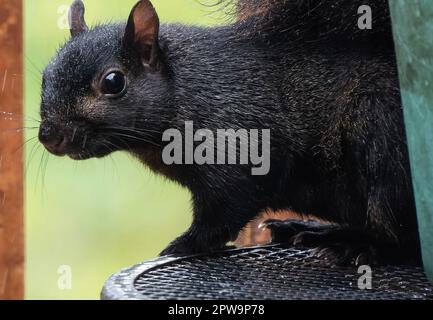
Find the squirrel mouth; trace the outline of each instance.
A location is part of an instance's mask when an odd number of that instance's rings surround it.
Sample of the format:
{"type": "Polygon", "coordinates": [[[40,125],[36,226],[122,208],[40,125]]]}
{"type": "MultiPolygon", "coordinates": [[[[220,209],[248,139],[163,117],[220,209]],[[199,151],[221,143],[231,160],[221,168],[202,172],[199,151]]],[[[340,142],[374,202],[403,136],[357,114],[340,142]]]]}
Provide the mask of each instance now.
{"type": "Polygon", "coordinates": [[[71,159],[80,161],[81,160],[87,160],[93,158],[101,158],[106,156],[111,153],[111,150],[104,150],[100,149],[102,150],[88,151],[84,150],[79,152],[69,153],[68,154],[68,155],[71,159]]]}
{"type": "Polygon", "coordinates": [[[93,156],[89,154],[82,152],[80,153],[78,153],[68,154],[69,157],[74,160],[86,160],[92,158],[93,156]]]}

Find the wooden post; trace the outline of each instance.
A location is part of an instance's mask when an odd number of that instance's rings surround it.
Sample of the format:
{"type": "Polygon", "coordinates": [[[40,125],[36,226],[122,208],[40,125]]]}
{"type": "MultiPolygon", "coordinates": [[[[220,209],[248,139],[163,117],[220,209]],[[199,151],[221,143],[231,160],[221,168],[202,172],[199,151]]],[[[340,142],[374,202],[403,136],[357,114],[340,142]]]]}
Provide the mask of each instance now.
{"type": "Polygon", "coordinates": [[[23,135],[22,130],[16,130],[24,126],[21,116],[23,112],[23,55],[22,0],[0,0],[0,7],[0,299],[24,299],[24,248],[23,225],[23,135]]]}

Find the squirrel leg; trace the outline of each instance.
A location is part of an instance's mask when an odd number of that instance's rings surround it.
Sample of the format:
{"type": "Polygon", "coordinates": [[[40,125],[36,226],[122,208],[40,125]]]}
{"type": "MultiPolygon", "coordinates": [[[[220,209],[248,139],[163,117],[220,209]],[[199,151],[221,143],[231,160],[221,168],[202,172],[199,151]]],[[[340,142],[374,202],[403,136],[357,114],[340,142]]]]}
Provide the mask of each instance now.
{"type": "Polygon", "coordinates": [[[245,210],[240,214],[230,209],[235,207],[228,204],[217,206],[206,204],[202,206],[195,205],[194,220],[189,230],[169,244],[167,248],[161,252],[160,256],[169,255],[184,255],[211,252],[228,248],[227,243],[235,240],[242,229],[252,218],[251,213],[257,211],[251,210],[245,210]]]}
{"type": "Polygon", "coordinates": [[[371,235],[368,231],[356,228],[334,224],[319,223],[315,221],[303,221],[289,220],[285,221],[269,220],[264,223],[264,226],[270,229],[272,237],[274,243],[283,243],[295,246],[314,248],[311,255],[315,256],[332,265],[344,266],[351,265],[381,265],[400,262],[402,256],[397,245],[385,239],[380,239],[371,235]]]}

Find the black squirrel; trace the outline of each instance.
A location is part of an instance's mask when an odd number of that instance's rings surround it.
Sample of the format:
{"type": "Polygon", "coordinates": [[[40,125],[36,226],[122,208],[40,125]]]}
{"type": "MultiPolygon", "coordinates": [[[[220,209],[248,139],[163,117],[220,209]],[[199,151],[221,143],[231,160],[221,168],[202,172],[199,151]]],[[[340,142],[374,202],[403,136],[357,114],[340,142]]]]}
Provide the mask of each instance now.
{"type": "Polygon", "coordinates": [[[399,260],[420,262],[416,217],[390,18],[387,0],[237,0],[236,21],[225,26],[201,27],[178,24],[159,24],[159,18],[150,1],[142,0],[135,5],[127,23],[105,24],[89,29],[85,23],[83,2],[76,0],[70,10],[71,38],[59,51],[43,73],[40,140],[50,152],[80,160],[103,156],[119,150],[131,152],[155,171],[187,187],[192,194],[194,216],[191,228],[168,246],[161,254],[186,254],[218,250],[237,237],[239,231],[265,209],[289,209],[333,222],[329,225],[310,221],[267,221],[266,226],[271,229],[274,241],[318,247],[318,254],[336,263],[383,263],[399,260]],[[165,165],[161,158],[163,148],[162,135],[169,128],[183,129],[186,121],[193,121],[195,126],[215,131],[219,128],[271,128],[270,172],[263,176],[252,176],[249,165],[165,165]],[[358,8],[363,5],[370,6],[373,17],[373,29],[361,30],[358,26],[358,8]]]}

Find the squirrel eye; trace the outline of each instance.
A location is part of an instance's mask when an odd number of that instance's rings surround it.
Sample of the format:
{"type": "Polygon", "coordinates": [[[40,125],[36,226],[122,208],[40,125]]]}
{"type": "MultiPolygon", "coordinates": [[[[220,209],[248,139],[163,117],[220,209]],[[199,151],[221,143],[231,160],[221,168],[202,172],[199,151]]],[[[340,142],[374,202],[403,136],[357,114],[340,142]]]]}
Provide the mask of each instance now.
{"type": "Polygon", "coordinates": [[[119,71],[113,71],[104,76],[101,83],[101,90],[103,94],[115,97],[117,97],[121,95],[125,92],[126,86],[126,79],[124,74],[119,71]]]}

